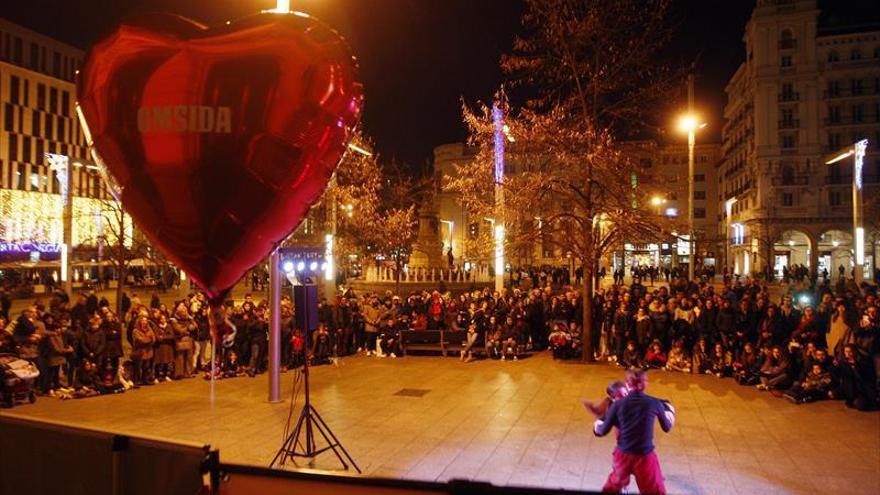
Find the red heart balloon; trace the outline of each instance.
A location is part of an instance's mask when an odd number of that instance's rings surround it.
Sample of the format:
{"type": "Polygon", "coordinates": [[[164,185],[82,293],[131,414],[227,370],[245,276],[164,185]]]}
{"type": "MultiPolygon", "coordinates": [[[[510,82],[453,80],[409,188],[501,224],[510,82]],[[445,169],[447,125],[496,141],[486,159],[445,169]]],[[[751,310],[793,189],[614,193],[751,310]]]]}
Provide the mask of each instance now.
{"type": "Polygon", "coordinates": [[[342,37],[316,19],[298,14],[260,14],[225,26],[210,29],[186,18],[162,14],[127,23],[91,49],[79,77],[78,101],[95,160],[100,164],[123,206],[153,244],[215,299],[223,297],[245,272],[261,260],[298,225],[325,188],[348,143],[362,107],[362,86],[357,77],[357,65],[342,37]]]}

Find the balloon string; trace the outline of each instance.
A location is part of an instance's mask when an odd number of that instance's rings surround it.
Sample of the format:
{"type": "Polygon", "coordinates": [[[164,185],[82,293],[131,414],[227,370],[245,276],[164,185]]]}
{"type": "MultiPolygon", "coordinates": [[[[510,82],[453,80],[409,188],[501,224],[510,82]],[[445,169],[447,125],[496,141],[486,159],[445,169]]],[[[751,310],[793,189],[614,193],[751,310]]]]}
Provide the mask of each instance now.
{"type": "Polygon", "coordinates": [[[222,312],[222,304],[212,300],[210,305],[209,316],[209,330],[212,342],[211,355],[210,387],[209,398],[209,434],[208,443],[214,448],[218,448],[214,444],[216,437],[216,425],[215,416],[216,410],[215,406],[216,402],[215,389],[215,384],[217,373],[217,365],[218,345],[220,340],[218,337],[220,320],[225,316],[222,312]]]}

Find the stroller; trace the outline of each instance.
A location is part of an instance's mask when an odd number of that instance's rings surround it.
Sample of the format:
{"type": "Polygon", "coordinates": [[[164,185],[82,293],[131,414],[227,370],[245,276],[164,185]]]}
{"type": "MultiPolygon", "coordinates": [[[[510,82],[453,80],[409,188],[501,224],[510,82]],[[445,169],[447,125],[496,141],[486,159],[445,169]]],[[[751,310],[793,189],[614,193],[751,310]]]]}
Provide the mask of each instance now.
{"type": "Polygon", "coordinates": [[[0,405],[9,409],[17,403],[27,400],[31,403],[36,402],[36,394],[34,387],[36,379],[40,374],[39,370],[30,362],[19,358],[14,354],[0,354],[0,370],[3,374],[0,378],[0,405]]]}

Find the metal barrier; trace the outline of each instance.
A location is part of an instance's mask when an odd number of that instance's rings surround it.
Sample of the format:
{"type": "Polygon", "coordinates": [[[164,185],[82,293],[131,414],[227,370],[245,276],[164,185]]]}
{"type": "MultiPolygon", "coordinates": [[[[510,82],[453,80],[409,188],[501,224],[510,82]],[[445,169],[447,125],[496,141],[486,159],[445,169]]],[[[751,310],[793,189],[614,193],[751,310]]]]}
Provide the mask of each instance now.
{"type": "Polygon", "coordinates": [[[73,427],[57,422],[36,421],[3,415],[0,419],[0,493],[28,495],[41,494],[90,495],[101,494],[124,495],[189,494],[204,492],[208,486],[216,486],[219,456],[206,446],[130,436],[73,427]]]}
{"type": "Polygon", "coordinates": [[[155,495],[159,494],[278,495],[300,494],[393,495],[447,494],[466,495],[551,495],[596,493],[537,488],[499,487],[487,483],[461,480],[433,482],[379,478],[312,470],[286,471],[221,463],[218,451],[203,445],[172,442],[157,439],[124,435],[69,426],[59,422],[36,421],[7,415],[0,415],[0,494],[37,495],[47,494],[84,495],[155,495]]]}

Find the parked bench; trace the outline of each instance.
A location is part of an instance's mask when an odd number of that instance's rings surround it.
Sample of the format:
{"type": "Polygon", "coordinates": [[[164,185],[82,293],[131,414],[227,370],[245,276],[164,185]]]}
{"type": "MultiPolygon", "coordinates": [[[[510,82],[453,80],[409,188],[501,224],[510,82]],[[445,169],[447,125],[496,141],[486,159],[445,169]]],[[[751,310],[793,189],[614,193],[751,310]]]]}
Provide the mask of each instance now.
{"type": "Polygon", "coordinates": [[[446,354],[446,350],[443,339],[443,331],[439,330],[427,330],[423,331],[407,330],[400,331],[400,343],[401,351],[404,356],[410,351],[425,351],[440,352],[445,358],[446,354]]]}

